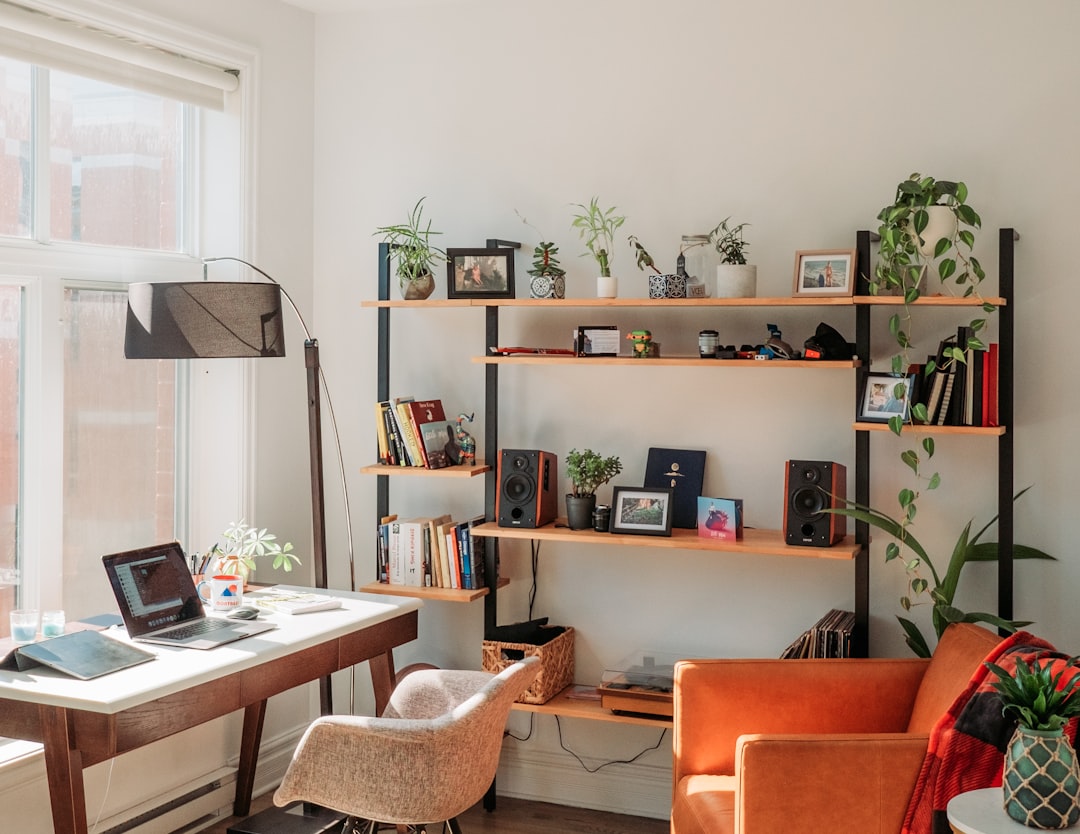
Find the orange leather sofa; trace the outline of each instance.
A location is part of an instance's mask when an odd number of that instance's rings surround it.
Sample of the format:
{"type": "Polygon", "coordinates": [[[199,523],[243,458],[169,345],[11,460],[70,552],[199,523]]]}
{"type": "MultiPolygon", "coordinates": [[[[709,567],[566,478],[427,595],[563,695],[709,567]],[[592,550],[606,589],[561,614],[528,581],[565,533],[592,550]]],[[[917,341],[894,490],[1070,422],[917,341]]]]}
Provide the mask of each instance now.
{"type": "Polygon", "coordinates": [[[954,624],[946,630],[932,658],[826,660],[711,659],[678,662],[674,682],[674,790],[671,825],[674,834],[898,834],[927,749],[930,730],[965,687],[977,667],[1000,641],[996,633],[972,624],[954,624]]]}

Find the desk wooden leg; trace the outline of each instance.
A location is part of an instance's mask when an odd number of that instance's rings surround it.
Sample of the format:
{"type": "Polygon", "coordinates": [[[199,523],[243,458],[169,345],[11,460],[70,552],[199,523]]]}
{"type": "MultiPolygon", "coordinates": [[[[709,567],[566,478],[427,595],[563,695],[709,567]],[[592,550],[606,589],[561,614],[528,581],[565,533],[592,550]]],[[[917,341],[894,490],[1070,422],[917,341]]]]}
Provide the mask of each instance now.
{"type": "Polygon", "coordinates": [[[383,654],[370,659],[369,664],[374,694],[376,715],[381,715],[387,705],[394,686],[395,676],[393,656],[392,651],[388,650],[383,654]]]}
{"type": "Polygon", "coordinates": [[[73,748],[72,717],[67,709],[43,705],[39,707],[43,732],[43,743],[54,830],[54,834],[87,834],[87,821],[81,752],[73,748]]]}
{"type": "Polygon", "coordinates": [[[234,815],[243,817],[249,814],[255,777],[255,773],[266,709],[267,701],[263,699],[245,708],[236,787],[233,810],[234,815]]]}

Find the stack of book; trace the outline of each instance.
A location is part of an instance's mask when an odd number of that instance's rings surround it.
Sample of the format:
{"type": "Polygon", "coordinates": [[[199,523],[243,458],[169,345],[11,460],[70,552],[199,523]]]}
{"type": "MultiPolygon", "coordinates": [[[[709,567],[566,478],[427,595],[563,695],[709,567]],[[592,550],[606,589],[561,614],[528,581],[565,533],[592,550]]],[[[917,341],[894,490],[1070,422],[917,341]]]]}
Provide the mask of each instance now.
{"type": "Polygon", "coordinates": [[[376,568],[378,582],[411,587],[429,587],[474,590],[486,587],[485,566],[486,538],[471,535],[472,527],[485,521],[483,516],[455,523],[448,514],[437,517],[423,517],[401,520],[393,515],[378,526],[376,546],[377,561],[376,568]]]}
{"type": "Polygon", "coordinates": [[[379,462],[388,465],[422,467],[437,469],[450,465],[450,460],[445,448],[453,436],[453,427],[447,422],[441,400],[437,399],[417,401],[410,395],[376,403],[375,409],[379,462]]]}
{"type": "Polygon", "coordinates": [[[998,343],[992,343],[985,348],[976,340],[970,327],[960,326],[956,335],[941,341],[936,356],[927,359],[934,362],[935,369],[928,377],[925,373],[925,365],[915,366],[910,370],[916,374],[917,386],[912,401],[924,403],[927,409],[927,425],[998,427],[998,343]],[[964,357],[957,359],[957,352],[964,357]]]}
{"type": "Polygon", "coordinates": [[[781,659],[798,658],[845,658],[850,656],[851,634],[854,624],[854,612],[832,609],[808,630],[804,632],[783,651],[781,659]]]}

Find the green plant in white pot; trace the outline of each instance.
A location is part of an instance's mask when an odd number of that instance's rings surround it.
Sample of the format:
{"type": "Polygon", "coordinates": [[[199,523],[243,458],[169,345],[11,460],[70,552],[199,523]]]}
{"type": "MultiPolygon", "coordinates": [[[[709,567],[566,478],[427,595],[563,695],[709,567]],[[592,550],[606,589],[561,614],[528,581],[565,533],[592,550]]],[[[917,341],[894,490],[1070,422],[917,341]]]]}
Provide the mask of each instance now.
{"type": "Polygon", "coordinates": [[[708,235],[708,239],[719,255],[720,262],[717,266],[716,283],[716,297],[754,297],[756,293],[756,265],[747,264],[746,253],[749,243],[745,240],[743,230],[750,224],[729,225],[730,216],[719,223],[708,235]]]}
{"type": "Polygon", "coordinates": [[[1080,671],[1077,667],[1078,657],[1068,658],[1037,656],[1028,663],[1017,657],[1013,673],[989,660],[985,665],[998,677],[989,683],[1001,699],[1003,714],[1016,718],[1017,728],[1006,749],[1003,771],[1003,797],[1005,809],[1009,816],[1028,826],[1046,830],[1066,828],[1080,821],[1080,779],[1075,752],[1069,740],[1064,737],[1064,728],[1071,718],[1080,715],[1080,671]]]}
{"type": "Polygon", "coordinates": [[[271,567],[289,572],[300,565],[300,559],[293,551],[293,545],[289,542],[282,544],[275,535],[266,528],[258,528],[247,524],[242,518],[240,522],[232,522],[223,533],[224,543],[215,543],[209,552],[212,558],[212,572],[243,576],[246,582],[257,565],[257,558],[272,558],[271,567]]]}
{"type": "Polygon", "coordinates": [[[597,284],[597,297],[617,297],[617,279],[611,275],[611,264],[615,234],[627,218],[616,214],[615,206],[605,209],[601,208],[597,197],[593,197],[588,205],[574,204],[580,211],[573,216],[571,226],[578,231],[588,251],[597,262],[599,269],[597,284]]]}
{"type": "Polygon", "coordinates": [[[431,221],[423,219],[423,203],[425,198],[421,197],[410,212],[405,223],[379,227],[374,234],[381,235],[390,248],[390,256],[395,262],[395,271],[403,298],[410,300],[419,300],[429,297],[435,288],[434,269],[441,262],[445,261],[445,252],[432,243],[432,237],[442,233],[431,230],[431,221]]]}
{"type": "Polygon", "coordinates": [[[568,526],[572,529],[588,529],[592,524],[592,515],[596,505],[596,490],[616,476],[622,471],[622,464],[617,456],[604,457],[588,448],[581,451],[572,448],[566,458],[566,471],[572,486],[571,492],[566,496],[568,526]]]}

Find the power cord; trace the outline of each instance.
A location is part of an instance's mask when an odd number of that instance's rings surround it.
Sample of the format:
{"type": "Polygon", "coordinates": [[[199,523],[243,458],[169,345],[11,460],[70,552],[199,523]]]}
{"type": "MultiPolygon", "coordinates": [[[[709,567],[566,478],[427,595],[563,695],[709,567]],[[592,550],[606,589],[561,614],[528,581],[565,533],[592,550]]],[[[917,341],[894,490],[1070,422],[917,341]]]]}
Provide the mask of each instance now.
{"type": "Polygon", "coordinates": [[[504,737],[508,737],[520,742],[528,741],[533,735],[535,724],[535,717],[536,713],[530,711],[529,716],[530,720],[528,734],[522,737],[515,735],[508,730],[504,730],[504,737]]]}
{"type": "Polygon", "coordinates": [[[540,549],[541,541],[537,540],[530,540],[531,560],[531,584],[529,593],[528,620],[532,621],[534,607],[538,585],[538,558],[540,549]]]}
{"type": "Polygon", "coordinates": [[[657,749],[663,741],[668,731],[667,728],[663,729],[659,738],[655,745],[646,748],[641,751],[630,759],[620,760],[613,760],[602,763],[594,768],[590,768],[579,755],[569,748],[564,742],[560,716],[555,715],[558,732],[560,747],[574,757],[585,771],[589,773],[594,773],[605,767],[615,764],[630,764],[635,762],[647,753],[657,749]]]}

